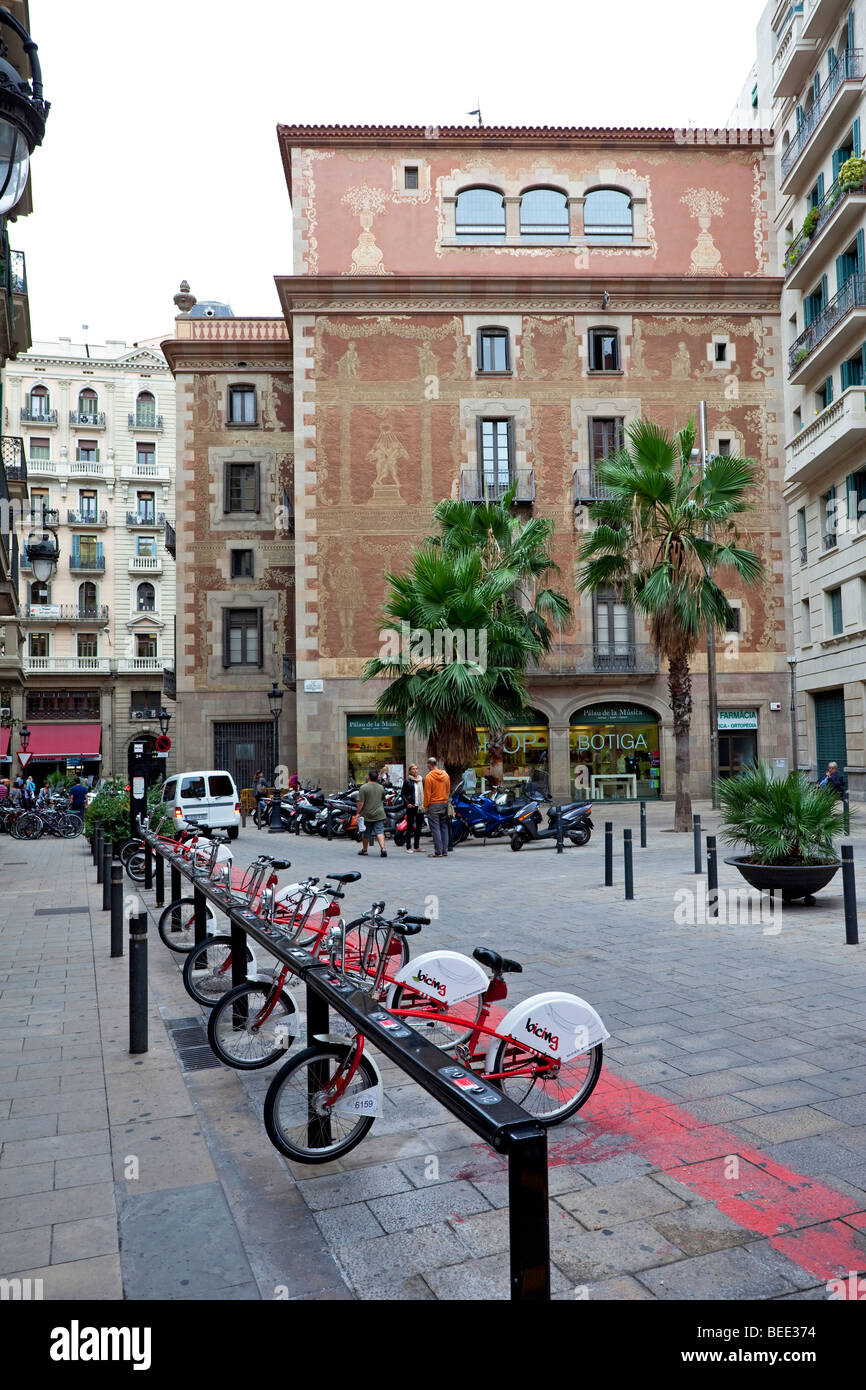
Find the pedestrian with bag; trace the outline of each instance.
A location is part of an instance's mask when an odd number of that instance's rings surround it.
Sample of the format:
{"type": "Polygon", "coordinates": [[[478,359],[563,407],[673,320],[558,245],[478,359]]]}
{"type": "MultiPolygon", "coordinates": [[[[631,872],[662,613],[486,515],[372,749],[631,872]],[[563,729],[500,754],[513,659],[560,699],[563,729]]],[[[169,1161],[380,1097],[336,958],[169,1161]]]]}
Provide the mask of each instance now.
{"type": "Polygon", "coordinates": [[[361,788],[358,795],[357,812],[359,822],[363,817],[362,848],[358,853],[362,856],[367,856],[368,844],[375,839],[378,843],[380,850],[380,857],[387,857],[384,834],[385,824],[385,812],[384,808],[385,792],[379,781],[378,770],[372,766],[368,770],[368,780],[361,788]]]}
{"type": "Polygon", "coordinates": [[[427,759],[428,772],[424,780],[424,806],[433,836],[434,850],[428,857],[448,857],[449,831],[448,815],[450,803],[450,778],[446,772],[438,767],[438,762],[434,756],[427,759]]]}
{"type": "Polygon", "coordinates": [[[411,764],[402,786],[402,797],[406,805],[406,849],[409,854],[413,852],[411,841],[414,834],[414,851],[419,853],[421,828],[424,814],[424,784],[416,764],[411,764]]]}

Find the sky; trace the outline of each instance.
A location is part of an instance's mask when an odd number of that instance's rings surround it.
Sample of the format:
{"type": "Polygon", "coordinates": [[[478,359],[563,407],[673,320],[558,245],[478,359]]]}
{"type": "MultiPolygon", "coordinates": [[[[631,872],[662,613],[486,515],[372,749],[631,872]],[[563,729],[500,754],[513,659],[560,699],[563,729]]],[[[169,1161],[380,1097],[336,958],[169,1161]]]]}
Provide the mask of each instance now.
{"type": "Polygon", "coordinates": [[[33,340],[138,341],[172,332],[174,294],[185,277],[198,298],[224,300],[239,314],[279,314],[273,275],[291,273],[290,207],[275,134],[276,123],[467,124],[479,102],[485,124],[717,126],[726,123],[754,59],[755,27],[766,0],[726,0],[723,6],[687,0],[580,0],[471,6],[463,0],[373,0],[365,6],[354,0],[184,0],[30,0],[31,30],[40,52],[46,96],[52,104],[44,142],[31,159],[34,213],[9,227],[11,245],[26,254],[33,340]]]}

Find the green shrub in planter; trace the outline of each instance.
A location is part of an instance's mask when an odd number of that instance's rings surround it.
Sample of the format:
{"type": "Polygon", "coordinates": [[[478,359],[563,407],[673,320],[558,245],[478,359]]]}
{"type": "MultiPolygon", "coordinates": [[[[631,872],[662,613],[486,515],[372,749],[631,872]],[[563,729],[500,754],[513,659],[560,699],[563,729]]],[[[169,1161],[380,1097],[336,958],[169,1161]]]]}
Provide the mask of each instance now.
{"type": "Polygon", "coordinates": [[[853,156],[841,165],[838,173],[837,180],[840,188],[860,187],[866,180],[866,158],[859,156],[853,156]]]}
{"type": "Polygon", "coordinates": [[[795,364],[799,365],[809,356],[809,349],[805,347],[801,347],[797,352],[795,356],[795,364]]]}
{"type": "MultiPolygon", "coordinates": [[[[97,824],[102,825],[104,837],[110,840],[122,842],[129,838],[130,799],[125,779],[121,777],[104,780],[94,800],[85,809],[85,833],[88,839],[92,839],[97,824]]],[[[152,828],[165,834],[165,826],[174,819],[170,814],[159,810],[162,791],[162,778],[147,792],[147,805],[152,828]]]]}
{"type": "Polygon", "coordinates": [[[819,218],[819,210],[813,207],[806,215],[802,227],[801,232],[804,237],[809,238],[814,234],[819,218]]]}
{"type": "Polygon", "coordinates": [[[810,785],[802,773],[794,772],[783,778],[774,778],[767,763],[759,763],[737,776],[716,783],[721,812],[720,835],[730,845],[743,845],[748,851],[748,861],[754,864],[799,866],[831,864],[838,860],[834,842],[843,832],[844,807],[833,790],[810,785]]]}

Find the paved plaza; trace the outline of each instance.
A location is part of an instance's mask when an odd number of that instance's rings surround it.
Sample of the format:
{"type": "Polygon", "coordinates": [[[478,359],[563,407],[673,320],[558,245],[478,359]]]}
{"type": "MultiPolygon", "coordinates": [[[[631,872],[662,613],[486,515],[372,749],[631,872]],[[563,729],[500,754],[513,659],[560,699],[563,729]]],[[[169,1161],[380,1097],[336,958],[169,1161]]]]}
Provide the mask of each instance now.
{"type": "MultiPolygon", "coordinates": [[[[470,950],[484,943],[521,961],[525,973],[509,978],[512,1000],[554,987],[576,992],[597,1007],[610,1033],[601,1082],[584,1109],[549,1134],[553,1293],[560,1299],[826,1299],[827,1281],[866,1267],[866,947],[845,945],[840,876],[811,908],[796,904],[753,921],[724,895],[743,881],[722,863],[720,921],[706,921],[704,881],[694,875],[692,837],[672,834],[670,804],[649,806],[648,849],[635,848],[635,902],[622,897],[621,826],[639,827],[636,807],[597,808],[592,844],[557,855],[548,844],[513,854],[506,843],[463,846],[445,862],[394,849],[359,860],[355,846],[243,829],[234,849],[241,865],[263,849],[294,861],[281,880],[358,868],[363,879],[346,890],[345,916],[356,916],[376,898],[435,918],[416,944],[470,950]],[[604,888],[602,822],[606,815],[616,823],[616,884],[604,888]]],[[[0,939],[0,1275],[42,1278],[44,1299],[501,1299],[509,1296],[506,1164],[384,1058],[385,1109],[365,1141],[342,1160],[319,1168],[293,1165],[278,1155],[263,1132],[262,1103],[273,1069],[244,1074],[219,1066],[206,1044],[205,1016],[184,991],[178,964],[157,937],[151,905],[149,1052],[138,1058],[128,1053],[128,959],[110,960],[108,916],[84,840],[18,843],[0,839],[4,888],[0,939]]],[[[866,833],[853,830],[862,915],[866,916],[866,833]]],[[[715,820],[706,802],[698,807],[710,832],[715,820]]]]}

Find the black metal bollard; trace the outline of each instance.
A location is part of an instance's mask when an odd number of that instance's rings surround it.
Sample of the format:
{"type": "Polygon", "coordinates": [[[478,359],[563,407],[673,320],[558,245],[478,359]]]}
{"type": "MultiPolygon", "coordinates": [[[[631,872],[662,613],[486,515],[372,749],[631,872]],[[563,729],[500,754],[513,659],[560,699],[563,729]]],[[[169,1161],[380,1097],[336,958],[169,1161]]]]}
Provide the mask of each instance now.
{"type": "Polygon", "coordinates": [[[640,848],[646,848],[647,842],[646,802],[641,800],[640,805],[640,848]]]}
{"type": "Polygon", "coordinates": [[[110,910],[111,902],[111,887],[112,843],[106,839],[103,844],[103,860],[102,875],[103,895],[102,908],[104,912],[110,910]]]}
{"type": "Polygon", "coordinates": [[[155,852],[155,906],[164,906],[165,886],[164,858],[161,853],[155,852]]]}
{"type": "Polygon", "coordinates": [[[268,833],[285,833],[285,828],[283,821],[281,798],[275,789],[269,818],[268,833]]]}
{"type": "Polygon", "coordinates": [[[556,851],[558,854],[562,853],[564,848],[563,841],[563,826],[562,807],[558,807],[556,842],[556,851]]]}
{"type": "Polygon", "coordinates": [[[634,900],[633,865],[633,856],[632,833],[631,828],[623,828],[623,835],[624,872],[625,888],[625,900],[634,900]]]}
{"type": "Polygon", "coordinates": [[[850,834],[850,810],[849,791],[846,786],[843,791],[843,805],[844,811],[843,830],[846,835],[850,834]]]}
{"type": "Polygon", "coordinates": [[[327,839],[330,843],[333,837],[332,812],[333,807],[329,806],[327,813],[327,839]]]}
{"type": "Polygon", "coordinates": [[[718,918],[718,873],[716,837],[712,835],[707,835],[706,840],[708,907],[709,917],[718,918]]]}
{"type": "Polygon", "coordinates": [[[193,890],[194,906],[194,946],[199,946],[205,941],[207,934],[207,900],[199,886],[195,885],[193,890]]]}
{"type": "Polygon", "coordinates": [[[179,869],[173,863],[170,872],[170,889],[171,895],[170,902],[176,902],[182,897],[182,881],[179,869]]]}
{"type": "Polygon", "coordinates": [[[613,823],[609,821],[605,823],[605,877],[604,882],[605,886],[613,886],[613,832],[614,828],[613,823]]]}
{"type": "Polygon", "coordinates": [[[699,875],[702,871],[701,826],[701,817],[697,814],[693,814],[694,855],[694,872],[699,875]]]}
{"type": "Polygon", "coordinates": [[[145,1053],[148,1049],[147,990],[147,913],[145,911],[130,919],[129,948],[129,1018],[130,1054],[145,1053]]]}
{"type": "Polygon", "coordinates": [[[150,891],[153,886],[153,853],[151,845],[149,841],[145,841],[145,869],[144,886],[145,890],[150,891]]]}
{"type": "Polygon", "coordinates": [[[103,883],[103,850],[104,836],[102,826],[98,825],[96,833],[94,851],[94,860],[97,872],[97,884],[103,883]]]}
{"type": "Polygon", "coordinates": [[[110,873],[110,908],[111,912],[110,925],[111,958],[123,957],[123,865],[118,855],[119,846],[115,844],[110,873]]]}
{"type": "Polygon", "coordinates": [[[859,944],[855,875],[852,845],[841,845],[844,908],[846,937],[846,944],[854,945],[859,944]]]}

